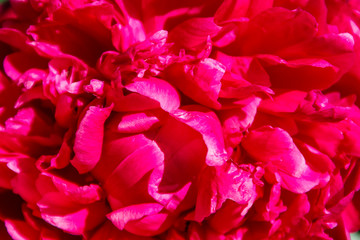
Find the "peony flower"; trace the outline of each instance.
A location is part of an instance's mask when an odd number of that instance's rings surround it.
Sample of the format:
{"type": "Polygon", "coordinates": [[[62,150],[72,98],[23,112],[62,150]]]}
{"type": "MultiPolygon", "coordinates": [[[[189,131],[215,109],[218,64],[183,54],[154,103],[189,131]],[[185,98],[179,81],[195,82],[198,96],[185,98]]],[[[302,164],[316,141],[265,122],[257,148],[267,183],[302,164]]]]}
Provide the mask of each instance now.
{"type": "Polygon", "coordinates": [[[360,174],[359,44],[360,36],[359,2],[336,0],[293,1],[285,0],[164,1],[160,0],[120,1],[11,0],[0,5],[0,57],[2,62],[0,80],[0,239],[9,239],[271,239],[349,239],[350,234],[360,230],[359,206],[360,174]]]}

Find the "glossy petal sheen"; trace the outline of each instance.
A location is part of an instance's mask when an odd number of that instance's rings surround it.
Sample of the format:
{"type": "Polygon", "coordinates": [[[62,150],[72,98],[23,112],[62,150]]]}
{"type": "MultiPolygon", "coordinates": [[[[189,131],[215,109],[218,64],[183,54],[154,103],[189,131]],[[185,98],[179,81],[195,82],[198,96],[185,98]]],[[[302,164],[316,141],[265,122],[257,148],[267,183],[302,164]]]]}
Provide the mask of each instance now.
{"type": "Polygon", "coordinates": [[[148,215],[155,214],[159,212],[160,212],[163,207],[162,205],[155,203],[146,203],[148,204],[144,204],[134,205],[119,209],[107,215],[108,219],[110,219],[113,224],[121,230],[123,230],[127,222],[140,219],[145,216],[148,215]]]}
{"type": "Polygon", "coordinates": [[[283,130],[279,128],[274,128],[266,126],[259,129],[254,130],[249,133],[242,142],[242,145],[248,153],[258,161],[266,163],[271,163],[275,165],[280,169],[292,176],[296,177],[300,177],[303,172],[305,171],[306,167],[305,159],[293,142],[289,134],[283,130]]]}
{"type": "Polygon", "coordinates": [[[171,112],[177,109],[180,105],[180,99],[179,95],[175,89],[168,83],[163,80],[155,78],[146,79],[142,79],[138,78],[134,82],[129,84],[124,87],[130,91],[136,92],[142,95],[150,98],[156,101],[158,101],[162,109],[166,111],[171,112]]]}
{"type": "Polygon", "coordinates": [[[87,172],[94,168],[100,158],[102,147],[104,127],[104,123],[110,114],[113,107],[101,108],[94,106],[90,106],[85,115],[81,121],[78,129],[76,133],[75,141],[74,146],[75,157],[71,162],[76,169],[81,173],[87,172]]]}
{"type": "Polygon", "coordinates": [[[213,59],[209,58],[205,58],[196,65],[188,64],[175,64],[169,67],[166,72],[167,74],[167,78],[170,82],[181,90],[185,94],[197,102],[209,107],[216,108],[221,107],[217,100],[218,99],[221,86],[221,80],[225,72],[225,67],[219,62],[213,59]]]}
{"type": "Polygon", "coordinates": [[[224,141],[223,134],[221,130],[221,126],[219,121],[215,114],[209,111],[205,108],[196,106],[189,106],[187,107],[176,111],[172,114],[175,118],[191,127],[202,134],[203,139],[208,149],[206,157],[206,163],[211,166],[218,166],[223,164],[227,159],[227,154],[224,145],[224,141]]]}

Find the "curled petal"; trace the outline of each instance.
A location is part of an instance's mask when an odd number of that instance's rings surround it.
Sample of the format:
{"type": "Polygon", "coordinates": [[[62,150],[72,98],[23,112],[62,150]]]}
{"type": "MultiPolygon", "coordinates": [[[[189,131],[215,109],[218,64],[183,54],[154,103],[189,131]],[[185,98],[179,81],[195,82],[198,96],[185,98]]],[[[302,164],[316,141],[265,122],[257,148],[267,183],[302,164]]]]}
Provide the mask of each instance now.
{"type": "Polygon", "coordinates": [[[84,116],[81,121],[76,134],[74,146],[74,150],[75,156],[71,163],[80,173],[84,173],[89,171],[93,169],[99,160],[101,155],[103,138],[104,130],[104,123],[109,116],[112,110],[112,106],[105,108],[94,106],[90,106],[87,110],[84,116]]]}
{"type": "Polygon", "coordinates": [[[175,42],[178,48],[182,49],[183,48],[197,52],[203,50],[207,42],[208,36],[212,36],[216,34],[221,28],[214,23],[212,18],[192,18],[180,24],[170,31],[168,41],[175,42]]]}
{"type": "Polygon", "coordinates": [[[319,185],[323,186],[325,184],[331,179],[328,173],[320,173],[313,170],[307,165],[304,157],[299,150],[288,133],[279,128],[273,128],[265,125],[264,127],[251,131],[242,142],[242,145],[245,149],[254,159],[267,165],[268,173],[274,174],[276,181],[281,183],[283,187],[296,193],[304,193],[319,185]]]}
{"type": "Polygon", "coordinates": [[[214,108],[220,108],[220,105],[217,101],[219,94],[221,86],[221,80],[226,70],[224,65],[217,61],[213,59],[209,58],[205,58],[200,62],[196,65],[177,63],[170,66],[166,71],[168,81],[177,87],[185,94],[189,97],[198,102],[206,106],[214,108]]]}
{"type": "Polygon", "coordinates": [[[103,202],[96,202],[92,204],[86,205],[79,205],[76,203],[70,201],[65,197],[58,193],[47,193],[37,204],[40,210],[41,216],[44,220],[52,225],[72,234],[84,234],[86,230],[91,230],[103,221],[106,213],[108,209],[103,202]]]}
{"type": "Polygon", "coordinates": [[[194,218],[197,221],[201,221],[206,217],[220,209],[224,202],[229,199],[243,206],[239,212],[240,215],[244,216],[252,205],[257,197],[256,186],[253,181],[251,176],[251,172],[245,169],[237,168],[233,163],[226,163],[220,167],[207,167],[202,173],[200,180],[200,188],[198,192],[194,218]]]}
{"type": "Polygon", "coordinates": [[[185,107],[174,112],[173,115],[177,120],[186,124],[194,129],[199,132],[200,132],[207,147],[206,163],[210,166],[219,166],[223,164],[227,159],[227,153],[225,149],[224,142],[223,134],[221,128],[220,122],[214,113],[205,108],[193,105],[185,107]]]}
{"type": "Polygon", "coordinates": [[[121,230],[123,230],[125,226],[129,221],[138,220],[144,217],[145,216],[155,214],[160,212],[163,208],[163,206],[159,204],[155,203],[143,203],[145,204],[134,205],[122,208],[115,211],[107,215],[108,219],[110,219],[113,224],[121,230]]]}
{"type": "Polygon", "coordinates": [[[179,108],[180,104],[180,97],[176,90],[168,83],[163,80],[155,78],[143,79],[137,78],[134,82],[127,85],[125,87],[128,91],[136,92],[140,94],[156,101],[160,104],[161,108],[168,112],[171,112],[179,108]]]}
{"type": "Polygon", "coordinates": [[[34,229],[31,225],[27,224],[25,221],[17,220],[13,219],[15,220],[8,219],[10,220],[5,220],[5,226],[8,233],[12,238],[13,239],[25,240],[26,239],[39,239],[40,237],[40,233],[34,229]]]}

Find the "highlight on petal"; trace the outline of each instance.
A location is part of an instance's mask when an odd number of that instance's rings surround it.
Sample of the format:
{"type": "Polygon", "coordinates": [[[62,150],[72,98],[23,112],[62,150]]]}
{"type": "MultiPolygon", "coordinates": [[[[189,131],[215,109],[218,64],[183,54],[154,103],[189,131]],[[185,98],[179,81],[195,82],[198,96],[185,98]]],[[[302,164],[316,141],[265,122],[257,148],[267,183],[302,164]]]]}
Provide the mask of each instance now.
{"type": "Polygon", "coordinates": [[[18,81],[22,74],[24,74],[27,70],[32,69],[42,69],[46,68],[46,63],[48,62],[44,59],[34,54],[31,54],[23,52],[17,52],[8,55],[5,57],[3,65],[5,73],[13,80],[16,82],[18,81]]]}
{"type": "Polygon", "coordinates": [[[214,113],[205,108],[195,105],[191,105],[183,108],[176,111],[172,114],[177,120],[186,124],[194,129],[199,132],[200,132],[207,147],[206,163],[210,166],[219,166],[223,164],[227,159],[227,153],[225,149],[223,136],[220,123],[218,119],[214,113]]]}
{"type": "Polygon", "coordinates": [[[218,109],[220,105],[217,100],[218,99],[221,86],[221,80],[225,72],[225,67],[219,62],[213,59],[209,58],[205,58],[195,65],[190,64],[178,63],[170,66],[166,71],[166,76],[167,80],[182,91],[186,95],[196,101],[206,106],[218,109]]]}
{"type": "Polygon", "coordinates": [[[132,152],[121,161],[112,172],[105,181],[104,186],[105,190],[112,193],[114,197],[115,197],[123,201],[129,200],[126,198],[128,190],[132,188],[136,184],[147,174],[155,168],[163,164],[164,158],[164,154],[154,141],[150,141],[145,145],[140,147],[132,152]]]}
{"type": "Polygon", "coordinates": [[[306,167],[305,159],[296,146],[293,141],[291,137],[288,133],[283,130],[279,128],[273,128],[269,126],[265,126],[261,128],[252,131],[242,140],[242,145],[245,149],[252,157],[258,161],[266,163],[272,163],[280,169],[292,176],[296,177],[300,177],[304,171],[306,167]]]}
{"type": "Polygon", "coordinates": [[[142,204],[134,205],[118,209],[107,215],[107,216],[115,226],[121,230],[123,230],[126,224],[130,221],[138,220],[144,217],[145,216],[155,214],[160,212],[163,208],[163,206],[159,204],[155,203],[146,203],[142,204]]]}
{"type": "Polygon", "coordinates": [[[103,139],[104,131],[104,123],[109,116],[112,110],[112,106],[105,108],[95,106],[91,106],[86,110],[85,114],[80,123],[76,134],[74,146],[74,150],[75,156],[71,163],[80,173],[84,173],[89,171],[93,169],[99,160],[101,155],[103,139]]]}
{"type": "MultiPolygon", "coordinates": [[[[152,141],[143,134],[137,134],[128,136],[118,137],[115,129],[115,134],[109,131],[105,132],[105,140],[103,145],[101,159],[92,171],[92,173],[102,184],[110,177],[112,173],[122,161],[126,158],[147,145],[153,145],[152,141]]],[[[107,128],[107,125],[104,127],[107,128]]]]}
{"type": "Polygon", "coordinates": [[[124,133],[139,133],[147,131],[156,127],[160,126],[160,123],[164,121],[164,117],[166,113],[160,109],[155,110],[131,113],[115,113],[109,118],[107,128],[113,129],[115,132],[124,133]]]}
{"type": "Polygon", "coordinates": [[[93,184],[86,185],[82,186],[79,186],[79,185],[58,177],[54,176],[52,176],[52,180],[54,184],[59,191],[63,193],[67,196],[73,201],[77,203],[84,204],[89,204],[98,201],[102,199],[104,195],[103,191],[99,185],[93,184]]]}
{"type": "Polygon", "coordinates": [[[163,80],[156,78],[147,78],[149,79],[141,78],[136,78],[132,83],[125,85],[125,88],[130,91],[135,92],[147,97],[156,101],[160,104],[161,108],[168,112],[171,112],[179,108],[180,104],[180,97],[175,88],[173,88],[170,84],[163,80]]]}
{"type": "Polygon", "coordinates": [[[225,142],[227,148],[231,149],[235,147],[240,143],[243,136],[243,132],[247,130],[250,127],[254,120],[255,116],[257,112],[257,108],[262,100],[258,97],[252,97],[249,102],[245,105],[236,107],[229,109],[218,110],[218,114],[219,118],[222,124],[225,142]]]}
{"type": "Polygon", "coordinates": [[[264,163],[269,174],[274,174],[276,181],[281,183],[284,188],[297,193],[304,193],[319,185],[325,185],[330,179],[330,175],[327,173],[320,173],[313,170],[307,165],[304,157],[299,150],[288,133],[279,128],[273,128],[269,126],[266,126],[252,131],[246,136],[242,142],[242,145],[247,152],[251,156],[257,161],[264,163]]]}
{"type": "Polygon", "coordinates": [[[194,216],[194,220],[201,222],[206,217],[220,209],[225,201],[229,199],[243,206],[239,212],[240,216],[244,216],[252,205],[257,197],[257,192],[256,185],[252,179],[250,170],[246,169],[248,166],[236,167],[233,163],[227,162],[223,166],[217,167],[208,167],[204,169],[200,178],[199,183],[200,184],[199,188],[194,216]]]}
{"type": "Polygon", "coordinates": [[[5,226],[8,233],[13,239],[37,239],[41,236],[39,236],[39,232],[37,231],[31,226],[24,221],[18,220],[12,220],[8,219],[10,220],[5,220],[5,226]]]}
{"type": "Polygon", "coordinates": [[[69,233],[78,235],[83,234],[87,231],[92,229],[102,222],[105,218],[105,214],[109,210],[103,202],[97,202],[87,205],[80,205],[71,201],[64,196],[58,193],[46,193],[41,200],[37,204],[40,210],[41,216],[44,220],[50,224],[59,228],[69,233]]]}

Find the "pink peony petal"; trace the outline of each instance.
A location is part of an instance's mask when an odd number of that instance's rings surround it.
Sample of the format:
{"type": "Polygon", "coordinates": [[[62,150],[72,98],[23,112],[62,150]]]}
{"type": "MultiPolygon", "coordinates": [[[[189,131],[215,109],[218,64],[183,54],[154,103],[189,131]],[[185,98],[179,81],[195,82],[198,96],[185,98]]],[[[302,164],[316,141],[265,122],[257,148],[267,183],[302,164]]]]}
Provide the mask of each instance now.
{"type": "Polygon", "coordinates": [[[7,120],[5,124],[7,132],[25,136],[47,136],[51,132],[52,126],[52,121],[51,117],[46,114],[43,110],[32,107],[25,107],[20,109],[19,109],[14,117],[7,120]]]}
{"type": "Polygon", "coordinates": [[[41,86],[36,86],[21,94],[17,100],[14,106],[15,108],[19,108],[26,104],[27,103],[31,102],[33,100],[39,99],[44,100],[48,99],[44,96],[43,91],[43,87],[41,86]]]}
{"type": "Polygon", "coordinates": [[[207,150],[203,140],[201,134],[185,124],[178,121],[172,118],[169,118],[159,131],[155,138],[158,145],[162,150],[164,154],[164,163],[152,172],[149,180],[148,191],[150,195],[167,209],[173,212],[181,203],[183,208],[190,208],[194,204],[193,199],[189,199],[185,204],[184,198],[189,194],[189,189],[193,181],[199,173],[205,162],[206,152],[207,150]]]}
{"type": "Polygon", "coordinates": [[[227,153],[224,146],[224,140],[223,135],[221,130],[221,126],[219,121],[215,114],[207,109],[199,106],[194,105],[185,107],[176,111],[172,114],[177,120],[186,124],[194,129],[199,132],[202,136],[207,148],[206,163],[210,166],[221,166],[227,159],[227,153]]]}
{"type": "Polygon", "coordinates": [[[212,17],[218,7],[221,3],[215,0],[210,0],[206,2],[199,0],[187,0],[176,2],[169,2],[165,0],[150,0],[145,2],[142,2],[140,6],[136,3],[131,6],[135,9],[138,9],[137,16],[142,16],[145,28],[147,32],[153,32],[158,31],[163,29],[170,30],[181,23],[190,18],[197,17],[212,17]]]}
{"type": "Polygon", "coordinates": [[[37,204],[40,210],[41,216],[46,222],[63,230],[72,234],[82,234],[86,231],[92,229],[105,220],[105,215],[108,209],[103,202],[96,202],[85,206],[69,201],[70,200],[58,193],[46,193],[43,197],[37,204]]]}
{"type": "Polygon", "coordinates": [[[25,52],[31,52],[32,50],[26,43],[26,42],[28,39],[26,35],[24,33],[17,29],[11,28],[6,28],[4,27],[0,29],[0,41],[4,42],[14,47],[15,48],[25,52]]]}
{"type": "Polygon", "coordinates": [[[171,225],[172,223],[172,216],[166,213],[164,213],[160,212],[160,213],[148,215],[138,220],[133,221],[129,222],[128,223],[125,227],[125,231],[126,230],[134,234],[142,236],[154,236],[166,231],[171,225]]]}
{"type": "Polygon", "coordinates": [[[325,60],[321,59],[303,59],[286,61],[278,57],[261,55],[259,58],[266,72],[269,74],[271,86],[275,88],[290,89],[308,91],[315,89],[323,90],[334,84],[338,79],[339,68],[338,68],[325,60]],[[292,79],[292,81],[288,81],[288,79],[292,79]]]}
{"type": "Polygon", "coordinates": [[[243,205],[243,207],[239,213],[240,215],[244,216],[252,205],[257,197],[256,186],[251,177],[251,172],[244,165],[244,169],[236,167],[233,163],[226,163],[220,167],[207,167],[202,173],[200,180],[200,188],[198,193],[195,211],[194,220],[201,222],[206,217],[220,209],[224,202],[228,199],[232,200],[237,203],[243,205]]]}
{"type": "Polygon", "coordinates": [[[112,41],[115,48],[120,52],[125,52],[131,46],[134,44],[141,42],[145,40],[145,34],[142,23],[138,20],[133,18],[129,18],[128,20],[128,24],[127,25],[117,24],[113,26],[112,27],[112,41]]]}
{"type": "Polygon", "coordinates": [[[303,156],[297,148],[289,134],[283,130],[279,128],[273,128],[269,126],[265,126],[259,129],[251,131],[242,141],[242,145],[249,154],[256,160],[261,162],[273,164],[281,170],[290,175],[299,178],[306,169],[307,167],[303,156]]]}
{"type": "Polygon", "coordinates": [[[260,13],[250,20],[248,28],[243,37],[237,44],[240,45],[236,48],[241,48],[241,52],[245,55],[250,55],[258,53],[274,53],[279,50],[290,46],[296,44],[304,42],[313,38],[317,31],[317,25],[316,21],[312,15],[305,11],[300,9],[290,10],[278,7],[270,8],[260,13]]]}
{"type": "Polygon", "coordinates": [[[304,193],[319,185],[324,186],[330,179],[329,173],[320,173],[313,170],[306,164],[304,157],[296,146],[288,133],[279,128],[274,128],[267,126],[265,126],[259,129],[251,131],[242,142],[242,145],[251,156],[258,161],[262,162],[268,166],[268,173],[275,174],[276,181],[281,183],[282,187],[296,193],[304,193]]]}
{"type": "Polygon", "coordinates": [[[147,145],[153,145],[152,141],[142,134],[133,135],[129,136],[118,137],[117,135],[113,136],[108,131],[105,135],[105,139],[102,151],[101,159],[92,171],[94,175],[100,182],[104,183],[106,180],[116,168],[126,157],[130,155],[134,152],[147,145]]]}
{"type": "Polygon", "coordinates": [[[98,201],[102,199],[104,195],[103,191],[99,185],[93,184],[81,186],[61,178],[54,176],[52,176],[52,180],[55,186],[59,191],[59,192],[63,193],[67,196],[73,201],[80,204],[89,204],[98,201]]]}
{"type": "Polygon", "coordinates": [[[95,106],[91,106],[86,110],[85,114],[80,123],[76,134],[74,146],[74,150],[75,156],[71,163],[80,173],[84,173],[89,171],[93,169],[99,160],[101,155],[104,130],[104,122],[109,116],[112,110],[112,106],[105,108],[95,106]]]}
{"type": "Polygon", "coordinates": [[[236,108],[223,110],[218,111],[218,115],[223,127],[224,138],[227,148],[231,149],[237,146],[240,142],[243,136],[243,132],[247,130],[251,125],[254,120],[257,110],[257,108],[261,101],[261,99],[257,97],[252,97],[248,104],[243,106],[240,106],[236,108]]]}
{"type": "Polygon", "coordinates": [[[18,194],[19,195],[27,202],[31,204],[34,204],[41,199],[41,195],[40,194],[36,189],[36,181],[38,174],[34,174],[23,172],[22,172],[12,179],[11,183],[13,188],[14,193],[18,194]]]}
{"type": "Polygon", "coordinates": [[[270,87],[271,83],[268,75],[258,59],[256,57],[234,56],[228,55],[220,51],[216,51],[215,59],[220,62],[226,67],[227,71],[235,75],[239,75],[243,79],[250,83],[267,87],[270,87]]]}
{"type": "Polygon", "coordinates": [[[177,87],[185,94],[189,97],[196,101],[209,107],[215,108],[219,108],[221,106],[217,101],[219,94],[221,86],[221,80],[225,72],[225,67],[219,62],[215,60],[209,58],[205,58],[195,65],[187,64],[175,64],[169,67],[166,72],[167,74],[166,78],[170,82],[177,87]]]}
{"type": "Polygon", "coordinates": [[[180,104],[180,97],[176,90],[169,84],[163,80],[155,78],[144,79],[136,78],[134,82],[127,85],[125,87],[128,91],[136,92],[140,94],[156,101],[160,104],[161,108],[166,111],[171,112],[179,108],[180,104]]]}
{"type": "Polygon", "coordinates": [[[57,123],[63,127],[70,127],[72,121],[75,114],[75,103],[74,99],[71,95],[67,94],[61,94],[58,99],[56,104],[55,117],[57,123]]]}
{"type": "Polygon", "coordinates": [[[5,163],[0,163],[0,187],[4,189],[11,189],[13,188],[11,182],[14,177],[16,177],[15,173],[10,169],[9,168],[5,163]]]}
{"type": "Polygon", "coordinates": [[[150,171],[164,163],[164,154],[154,141],[149,143],[137,149],[120,162],[117,167],[113,170],[112,174],[108,177],[105,183],[105,189],[108,191],[119,195],[118,198],[126,198],[126,190],[132,187],[146,175],[150,171]],[[122,186],[122,188],[118,190],[118,186],[122,186]]]}
{"type": "Polygon", "coordinates": [[[39,232],[34,229],[28,224],[24,221],[18,220],[12,220],[8,219],[10,220],[5,220],[5,226],[8,233],[12,238],[12,239],[21,240],[35,239],[39,239],[39,232]]]}
{"type": "Polygon", "coordinates": [[[7,75],[8,76],[13,80],[17,82],[18,80],[21,76],[23,74],[28,70],[32,68],[46,68],[47,61],[44,59],[34,54],[31,54],[23,52],[18,52],[7,55],[6,57],[5,57],[3,65],[4,65],[4,70],[7,75]]]}
{"type": "Polygon", "coordinates": [[[303,193],[307,192],[316,187],[322,187],[326,185],[330,180],[330,177],[329,173],[321,173],[314,171],[309,167],[308,166],[299,178],[298,178],[285,174],[279,173],[280,179],[278,179],[282,186],[284,188],[295,193],[303,193]]]}
{"type": "Polygon", "coordinates": [[[287,91],[283,93],[278,94],[271,99],[264,99],[261,103],[259,108],[263,111],[268,112],[276,113],[283,112],[295,112],[305,97],[306,97],[307,93],[305,92],[295,90],[293,91],[287,91]]]}
{"type": "Polygon", "coordinates": [[[233,0],[225,0],[215,13],[215,20],[216,24],[222,25],[228,23],[228,22],[237,21],[241,19],[242,18],[255,15],[268,8],[272,7],[273,2],[270,0],[263,1],[255,0],[250,1],[248,0],[239,1],[233,0]]]}
{"type": "Polygon", "coordinates": [[[89,237],[90,240],[94,240],[113,239],[132,240],[153,240],[153,238],[149,237],[144,237],[135,235],[130,233],[126,231],[121,231],[116,227],[110,221],[106,221],[100,228],[96,230],[96,232],[89,237]]]}
{"type": "Polygon", "coordinates": [[[214,23],[212,18],[192,18],[178,25],[173,29],[169,32],[169,36],[168,41],[175,43],[177,48],[182,49],[190,50],[196,52],[202,51],[207,42],[208,37],[211,37],[215,35],[219,32],[221,28],[214,23]]]}
{"type": "Polygon", "coordinates": [[[144,217],[144,216],[151,215],[158,213],[163,209],[163,206],[159,204],[155,203],[143,203],[145,204],[134,205],[122,208],[112,212],[111,213],[107,215],[108,219],[118,228],[121,230],[123,230],[127,223],[130,221],[138,220],[144,217]]]}
{"type": "Polygon", "coordinates": [[[108,25],[111,20],[112,7],[110,4],[102,3],[95,6],[89,6],[71,11],[65,8],[61,8],[52,15],[58,21],[43,21],[35,25],[30,26],[27,30],[27,33],[35,40],[31,43],[42,56],[48,56],[55,57],[67,54],[75,56],[92,65],[94,65],[101,53],[107,50],[111,47],[111,34],[110,30],[104,27],[104,23],[108,25]]]}
{"type": "Polygon", "coordinates": [[[49,63],[49,73],[47,77],[43,82],[44,92],[45,96],[54,102],[56,102],[58,95],[63,93],[78,94],[84,92],[84,87],[87,82],[87,78],[91,73],[91,69],[82,61],[72,56],[65,56],[63,57],[53,58],[49,63]]]}
{"type": "Polygon", "coordinates": [[[162,117],[166,114],[160,110],[153,110],[151,111],[146,111],[138,113],[131,113],[127,114],[117,113],[110,117],[108,121],[108,128],[112,128],[115,132],[124,133],[139,133],[147,131],[159,125],[163,121],[162,117]]]}

